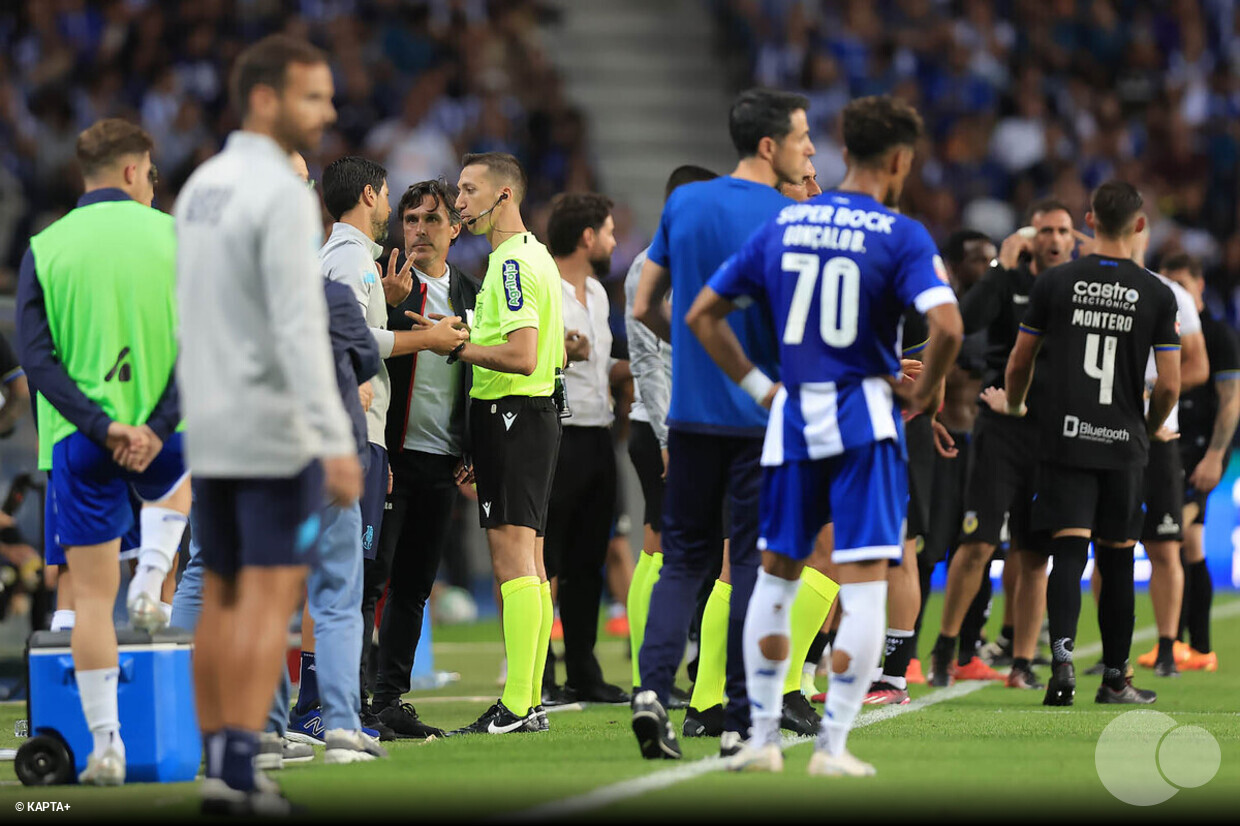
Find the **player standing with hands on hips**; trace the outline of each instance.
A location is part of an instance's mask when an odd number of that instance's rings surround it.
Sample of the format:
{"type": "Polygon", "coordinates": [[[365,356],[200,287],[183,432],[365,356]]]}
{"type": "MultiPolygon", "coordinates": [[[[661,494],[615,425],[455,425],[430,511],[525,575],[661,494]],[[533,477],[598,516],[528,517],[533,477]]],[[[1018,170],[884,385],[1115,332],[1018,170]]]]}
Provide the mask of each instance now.
{"type": "Polygon", "coordinates": [[[906,104],[886,96],[855,99],[842,113],[848,171],[840,187],[801,205],[785,207],[722,266],[698,296],[686,320],[715,362],[771,414],[762,451],[763,472],[759,547],[763,562],[748,608],[744,637],[745,663],[753,724],[749,741],[730,763],[734,770],[780,772],[784,766],[779,740],[782,690],[789,663],[790,613],[804,565],[824,524],[834,522],[834,562],[844,611],[833,652],[831,686],[809,773],[813,775],[868,776],[875,770],[846,751],[846,740],[878,662],[884,641],[888,566],[901,560],[908,491],[903,429],[896,395],[913,410],[929,409],[964,337],[961,318],[932,238],[922,225],[894,212],[923,129],[920,116],[906,104]],[[729,313],[753,300],[768,306],[780,334],[781,386],[752,365],[725,319],[729,313]],[[930,331],[922,373],[912,384],[899,385],[901,318],[909,305],[927,316],[930,331]]]}
{"type": "Polygon", "coordinates": [[[1097,236],[1092,254],[1044,273],[1035,283],[1006,372],[1006,412],[1012,416],[1026,416],[1026,399],[1040,349],[1049,341],[1041,368],[1057,378],[1053,390],[1041,383],[1028,401],[1043,431],[1032,516],[1035,529],[1051,532],[1050,553],[1055,557],[1047,594],[1053,664],[1043,704],[1072,706],[1075,693],[1073,651],[1081,600],[1080,582],[1092,537],[1101,584],[1098,611],[1105,668],[1096,703],[1154,703],[1155,692],[1136,689],[1126,674],[1134,624],[1133,548],[1142,525],[1143,472],[1151,444],[1176,402],[1180,388],[1180,351],[1177,303],[1169,287],[1132,260],[1134,237],[1144,231],[1143,199],[1131,184],[1111,180],[1094,191],[1086,220],[1097,236]],[[1145,366],[1152,347],[1157,375],[1150,396],[1148,414],[1144,414],[1145,366]]]}

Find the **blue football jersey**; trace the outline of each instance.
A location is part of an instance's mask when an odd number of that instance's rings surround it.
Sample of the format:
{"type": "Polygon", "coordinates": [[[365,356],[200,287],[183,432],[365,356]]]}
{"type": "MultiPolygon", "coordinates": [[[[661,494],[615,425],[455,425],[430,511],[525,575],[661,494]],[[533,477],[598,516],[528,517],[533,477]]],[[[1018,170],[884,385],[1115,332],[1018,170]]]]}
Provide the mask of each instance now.
{"type": "Polygon", "coordinates": [[[824,458],[883,439],[902,440],[902,427],[889,380],[899,373],[903,313],[910,305],[922,313],[937,305],[956,301],[934,243],[922,224],[889,210],[867,195],[850,192],[827,192],[807,202],[785,207],[758,231],[713,276],[708,284],[718,295],[744,305],[748,299],[764,305],[772,315],[778,337],[782,388],[772,406],[762,460],[767,467],[789,461],[824,458]]]}

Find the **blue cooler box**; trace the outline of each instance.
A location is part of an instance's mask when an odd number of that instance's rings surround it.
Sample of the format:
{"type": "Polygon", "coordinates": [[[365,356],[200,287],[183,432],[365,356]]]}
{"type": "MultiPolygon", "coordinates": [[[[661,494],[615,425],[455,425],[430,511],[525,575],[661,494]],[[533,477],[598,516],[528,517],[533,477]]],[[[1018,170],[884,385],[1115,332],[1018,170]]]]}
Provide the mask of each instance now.
{"type": "MultiPolygon", "coordinates": [[[[197,718],[191,663],[192,634],[176,629],[153,634],[118,628],[119,658],[118,702],[122,736],[126,748],[127,782],[181,782],[194,780],[200,766],[202,747],[197,718]]],[[[67,744],[73,756],[76,774],[84,770],[94,742],[82,712],[70,646],[70,632],[35,632],[28,642],[29,707],[30,735],[57,734],[67,744]]]]}

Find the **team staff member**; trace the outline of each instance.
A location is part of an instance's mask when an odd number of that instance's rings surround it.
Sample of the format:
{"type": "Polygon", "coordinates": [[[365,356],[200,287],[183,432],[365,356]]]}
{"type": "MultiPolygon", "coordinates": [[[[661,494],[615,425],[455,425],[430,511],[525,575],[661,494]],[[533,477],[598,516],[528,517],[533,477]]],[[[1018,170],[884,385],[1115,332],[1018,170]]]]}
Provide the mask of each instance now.
{"type": "MultiPolygon", "coordinates": [[[[652,693],[653,703],[637,703],[633,722],[664,717],[674,676],[682,655],[698,591],[722,552],[721,530],[725,499],[730,507],[730,570],[732,589],[728,628],[725,728],[720,750],[734,754],[750,726],[742,641],[745,613],[758,571],[758,502],[761,479],[759,460],[767,416],[761,404],[729,381],[683,323],[691,302],[719,266],[765,221],[792,201],[775,189],[782,183],[802,183],[808,158],[815,153],[806,119],[807,99],[798,95],[767,90],[748,90],[737,97],[729,113],[729,133],[739,159],[731,175],[680,187],[667,201],[645,263],[634,304],[634,315],[673,346],[672,398],[668,416],[669,446],[664,543],[665,565],[654,588],[641,655],[642,695],[652,693]],[[663,300],[672,291],[672,308],[663,300]]],[[[777,372],[774,331],[760,309],[753,306],[728,321],[743,343],[769,373],[777,372]]],[[[638,733],[644,757],[679,759],[680,749],[674,737],[654,741],[638,733]]]]}
{"type": "MultiPolygon", "coordinates": [[[[671,346],[634,317],[633,308],[642,268],[647,258],[648,248],[637,255],[631,265],[625,280],[625,324],[629,344],[630,366],[634,381],[634,396],[630,411],[631,432],[628,451],[642,488],[644,503],[643,522],[644,526],[643,545],[631,582],[627,601],[632,659],[632,684],[635,690],[640,686],[639,655],[643,641],[651,594],[663,562],[661,546],[662,514],[667,453],[667,415],[671,382],[671,346]]],[[[718,175],[701,167],[686,165],[674,170],[669,177],[665,190],[665,201],[678,186],[696,181],[714,179],[718,175]]]]}
{"type": "Polygon", "coordinates": [[[1038,409],[1037,422],[1043,434],[1033,510],[1033,526],[1052,534],[1049,547],[1055,562],[1047,593],[1053,665],[1043,704],[1072,706],[1075,692],[1073,652],[1081,600],[1080,581],[1092,539],[1101,580],[1098,614],[1106,670],[1095,699],[1097,703],[1148,704],[1155,701],[1155,693],[1135,688],[1126,673],[1134,621],[1133,549],[1142,521],[1142,477],[1151,439],[1156,439],[1181,389],[1177,301],[1168,286],[1132,260],[1134,236],[1140,236],[1145,224],[1140,193],[1127,182],[1108,181],[1094,191],[1086,221],[1095,233],[1093,253],[1041,276],[1031,292],[1028,309],[1008,363],[1003,403],[1008,415],[1022,417],[1039,350],[1047,344],[1042,369],[1055,377],[1054,385],[1038,384],[1029,402],[1038,409]],[[1150,394],[1148,414],[1144,414],[1145,364],[1153,348],[1157,374],[1150,394]]]}
{"type": "MultiPolygon", "coordinates": [[[[466,338],[464,332],[453,328],[460,319],[445,320],[430,330],[397,333],[387,329],[389,308],[402,302],[412,293],[412,257],[397,271],[397,253],[394,249],[387,263],[388,276],[381,278],[374,261],[381,255],[391,212],[386,171],[381,165],[361,157],[343,157],[328,165],[323,174],[323,201],[334,221],[330,237],[320,253],[324,277],[352,288],[384,359],[430,347],[445,355],[466,338]]],[[[366,664],[372,636],[374,608],[386,578],[386,571],[374,561],[378,551],[385,498],[391,482],[385,438],[386,421],[391,395],[388,371],[384,365],[369,383],[371,394],[366,412],[369,444],[366,484],[362,496],[362,550],[365,561],[365,583],[360,609],[362,617],[361,684],[365,685],[366,664]]],[[[363,724],[387,734],[376,725],[363,688],[363,724]]]]}
{"type": "Polygon", "coordinates": [[[1179,406],[1181,437],[1178,441],[1183,458],[1183,467],[1188,473],[1183,522],[1185,527],[1183,548],[1184,588],[1180,624],[1181,640],[1187,631],[1192,646],[1180,664],[1184,670],[1217,670],[1217,658],[1210,641],[1210,611],[1213,593],[1212,582],[1206,564],[1203,543],[1203,533],[1208,495],[1219,483],[1229,462],[1232,441],[1240,414],[1240,341],[1232,328],[1206,312],[1203,297],[1205,283],[1199,261],[1181,252],[1169,257],[1161,263],[1164,274],[1191,294],[1199,312],[1209,361],[1210,381],[1181,395],[1179,406]]]}
{"type": "MultiPolygon", "coordinates": [[[[1034,584],[1045,577],[1045,558],[1029,552],[1033,545],[1028,512],[1037,461],[1037,428],[1035,422],[1004,417],[983,406],[974,425],[968,479],[965,485],[960,543],[950,560],[940,633],[931,654],[930,685],[948,686],[957,665],[969,662],[975,654],[971,641],[955,656],[960,629],[999,541],[1006,516],[1012,543],[1007,564],[1020,566],[1034,584]]],[[[960,300],[966,335],[987,329],[986,387],[1003,388],[1004,371],[1037,276],[1070,260],[1076,244],[1069,208],[1057,201],[1047,199],[1032,206],[1029,217],[1033,238],[1018,230],[1004,241],[990,271],[960,300]]],[[[1016,617],[1013,669],[1029,672],[1040,628],[1040,616],[1016,617]]],[[[1022,602],[1031,610],[1037,607],[1035,599],[1022,602]]]]}
{"type": "MultiPolygon", "coordinates": [[[[419,720],[415,707],[400,700],[410,688],[410,678],[423,621],[424,610],[450,537],[452,510],[458,484],[472,479],[467,418],[472,372],[468,365],[426,352],[389,358],[388,367],[394,402],[389,408],[385,435],[393,474],[393,488],[387,499],[375,570],[381,573],[375,581],[388,580],[388,590],[380,626],[373,708],[379,719],[400,738],[422,738],[443,733],[419,720]]],[[[389,326],[398,337],[416,324],[405,313],[411,311],[421,316],[473,317],[477,292],[476,283],[446,258],[462,227],[454,187],[435,179],[414,184],[403,194],[397,208],[406,256],[413,261],[415,287],[407,299],[389,311],[389,326]]]]}
{"type": "Polygon", "coordinates": [[[195,639],[195,689],[207,760],[203,789],[205,813],[285,815],[292,809],[276,789],[256,785],[254,759],[284,661],[287,623],[301,595],[317,532],[316,512],[325,498],[345,507],[359,498],[362,482],[360,463],[334,374],[322,277],[315,252],[322,239],[319,204],[291,167],[289,152],[315,150],[326,126],[334,120],[332,77],[324,54],[303,41],[280,35],[265,38],[242,52],[235,62],[230,87],[243,124],[221,151],[192,174],[177,202],[179,305],[193,310],[183,315],[178,380],[183,399],[201,555],[206,572],[201,619],[195,639]]]}
{"type": "Polygon", "coordinates": [[[119,588],[119,545],[134,521],[131,489],[146,502],[140,515],[142,548],[127,600],[132,625],[151,632],[167,624],[159,594],[185,528],[190,499],[179,433],[179,407],[173,372],[177,360],[175,282],[176,241],[171,216],[151,209],[157,175],[151,161],[152,140],[141,128],[118,118],[99,121],[79,135],[76,150],[86,189],[74,210],[32,238],[21,266],[18,291],[18,339],[20,359],[38,392],[39,468],[55,471],[49,480],[56,505],[54,542],[62,546],[73,578],[73,602],[77,615],[71,643],[76,683],[94,747],[78,780],[87,785],[118,785],[125,781],[126,764],[118,711],[119,659],[111,611],[119,588]]]}
{"type": "Polygon", "coordinates": [[[556,373],[565,363],[561,289],[555,261],[521,221],[520,206],[526,191],[526,176],[516,158],[503,152],[465,155],[456,205],[469,232],[486,236],[492,247],[487,272],[478,296],[471,341],[453,351],[452,357],[473,365],[470,422],[481,523],[487,532],[494,571],[502,595],[507,677],[502,697],[475,722],[457,733],[511,733],[527,726],[546,729],[546,715],[532,713],[541,707],[541,680],[554,617],[542,554],[547,511],[560,437],[559,412],[555,401],[556,373]]]}
{"type": "Polygon", "coordinates": [[[565,684],[576,700],[610,703],[628,703],[630,694],[604,681],[602,671],[594,654],[603,581],[602,570],[609,542],[617,481],[611,426],[614,418],[610,388],[627,363],[613,359],[608,296],[598,278],[609,273],[615,242],[611,200],[593,192],[558,196],[548,217],[547,242],[561,279],[563,317],[570,363],[564,378],[573,414],[565,421],[547,516],[545,559],[548,577],[558,580],[558,599],[564,635],[565,684]]]}

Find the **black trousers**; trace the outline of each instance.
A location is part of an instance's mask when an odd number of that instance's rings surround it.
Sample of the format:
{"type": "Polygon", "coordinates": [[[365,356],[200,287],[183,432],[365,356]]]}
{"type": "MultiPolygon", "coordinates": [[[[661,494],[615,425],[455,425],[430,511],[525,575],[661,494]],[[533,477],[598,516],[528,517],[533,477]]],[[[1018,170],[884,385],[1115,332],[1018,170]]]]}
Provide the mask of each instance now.
{"type": "Polygon", "coordinates": [[[544,558],[548,577],[558,577],[558,598],[564,636],[566,684],[577,689],[585,689],[603,682],[602,671],[594,655],[603,582],[603,570],[611,529],[617,485],[615,457],[609,428],[566,426],[563,431],[548,513],[544,550],[544,558]]]}
{"type": "Polygon", "coordinates": [[[386,501],[377,559],[366,564],[363,599],[364,632],[362,665],[363,683],[365,687],[376,604],[387,584],[387,595],[379,631],[374,688],[374,706],[382,708],[408,691],[425,609],[450,536],[453,506],[457,491],[453,477],[460,458],[407,450],[390,454],[394,486],[386,501]]]}

